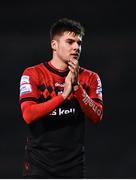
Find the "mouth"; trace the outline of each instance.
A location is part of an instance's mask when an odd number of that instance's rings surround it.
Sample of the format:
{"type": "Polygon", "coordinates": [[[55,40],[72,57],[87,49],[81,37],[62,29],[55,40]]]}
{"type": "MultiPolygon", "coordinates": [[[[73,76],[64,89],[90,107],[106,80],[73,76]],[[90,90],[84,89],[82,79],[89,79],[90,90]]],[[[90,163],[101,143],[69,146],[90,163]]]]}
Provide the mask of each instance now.
{"type": "Polygon", "coordinates": [[[72,53],[71,55],[73,58],[78,59],[79,57],[79,53],[72,53]]]}

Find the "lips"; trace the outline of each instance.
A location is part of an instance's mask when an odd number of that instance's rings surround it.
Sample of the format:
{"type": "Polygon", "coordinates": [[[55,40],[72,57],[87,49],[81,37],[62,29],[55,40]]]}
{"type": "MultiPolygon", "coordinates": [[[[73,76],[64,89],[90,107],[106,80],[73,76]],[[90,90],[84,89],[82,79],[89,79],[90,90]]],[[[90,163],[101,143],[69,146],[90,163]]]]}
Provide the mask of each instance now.
{"type": "Polygon", "coordinates": [[[70,55],[77,58],[79,57],[79,54],[78,53],[74,53],[70,55]]]}
{"type": "Polygon", "coordinates": [[[76,53],[72,53],[71,55],[78,56],[80,54],[76,53]]]}

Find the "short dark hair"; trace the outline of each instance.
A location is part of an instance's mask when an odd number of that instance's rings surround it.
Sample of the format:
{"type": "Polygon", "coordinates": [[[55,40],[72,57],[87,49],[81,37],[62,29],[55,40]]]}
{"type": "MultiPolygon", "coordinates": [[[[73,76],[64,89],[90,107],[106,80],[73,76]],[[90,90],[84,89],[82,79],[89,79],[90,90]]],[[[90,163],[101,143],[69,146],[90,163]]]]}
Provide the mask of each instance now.
{"type": "Polygon", "coordinates": [[[56,35],[60,35],[66,31],[74,32],[76,34],[80,34],[78,35],[84,36],[85,32],[84,28],[85,27],[81,26],[80,22],[70,19],[66,18],[61,18],[63,19],[60,19],[53,24],[50,29],[50,39],[52,40],[56,35]]]}

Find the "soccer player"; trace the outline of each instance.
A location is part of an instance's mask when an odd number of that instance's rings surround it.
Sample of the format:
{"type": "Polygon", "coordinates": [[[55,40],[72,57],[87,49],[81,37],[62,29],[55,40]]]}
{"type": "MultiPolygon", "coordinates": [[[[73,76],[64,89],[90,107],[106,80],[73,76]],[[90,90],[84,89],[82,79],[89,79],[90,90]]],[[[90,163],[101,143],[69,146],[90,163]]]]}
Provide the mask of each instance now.
{"type": "Polygon", "coordinates": [[[84,29],[78,21],[65,18],[60,19],[51,26],[50,33],[52,53],[52,59],[25,69],[20,80],[20,104],[23,118],[29,129],[29,133],[25,148],[25,152],[23,174],[23,178],[49,178],[53,179],[60,178],[84,178],[85,162],[84,136],[85,126],[85,116],[93,123],[97,123],[101,121],[103,113],[102,96],[102,87],[100,78],[98,74],[92,71],[79,66],[79,59],[81,51],[81,45],[84,34],[84,29]]]}

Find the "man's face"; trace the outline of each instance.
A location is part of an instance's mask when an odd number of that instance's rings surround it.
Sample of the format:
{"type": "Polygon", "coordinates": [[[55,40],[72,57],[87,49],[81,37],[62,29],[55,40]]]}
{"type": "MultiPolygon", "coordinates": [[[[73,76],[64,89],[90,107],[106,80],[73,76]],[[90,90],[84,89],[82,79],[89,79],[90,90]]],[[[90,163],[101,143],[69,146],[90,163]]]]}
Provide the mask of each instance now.
{"type": "Polygon", "coordinates": [[[78,60],[80,56],[81,51],[81,47],[82,37],[80,35],[76,35],[76,34],[72,32],[67,31],[63,33],[63,35],[57,37],[56,40],[53,40],[55,44],[55,49],[54,49],[56,54],[58,58],[64,62],[66,62],[70,60],[74,59],[78,60]]]}

